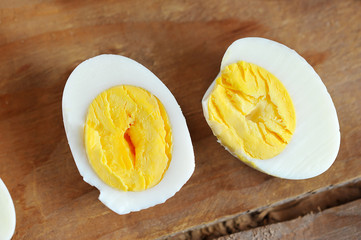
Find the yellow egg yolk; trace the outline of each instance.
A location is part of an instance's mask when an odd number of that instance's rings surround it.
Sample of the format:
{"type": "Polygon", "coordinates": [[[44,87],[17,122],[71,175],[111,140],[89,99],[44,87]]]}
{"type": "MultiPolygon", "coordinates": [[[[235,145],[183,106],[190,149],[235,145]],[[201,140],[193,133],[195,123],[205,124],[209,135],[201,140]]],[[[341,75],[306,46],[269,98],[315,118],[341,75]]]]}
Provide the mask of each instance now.
{"type": "Polygon", "coordinates": [[[221,71],[221,76],[216,79],[216,83],[208,99],[208,121],[214,133],[224,146],[243,160],[247,161],[243,155],[256,159],[269,159],[281,153],[290,141],[294,132],[296,124],[296,119],[294,107],[291,99],[286,89],[280,81],[272,74],[263,68],[254,64],[241,61],[227,66],[221,71]]]}
{"type": "Polygon", "coordinates": [[[113,187],[126,191],[139,191],[147,189],[159,183],[168,167],[171,159],[172,149],[172,134],[169,119],[164,107],[160,101],[153,95],[147,91],[138,87],[126,85],[122,85],[108,89],[97,96],[93,101],[89,107],[85,127],[85,143],[88,159],[93,169],[104,182],[113,187]]]}

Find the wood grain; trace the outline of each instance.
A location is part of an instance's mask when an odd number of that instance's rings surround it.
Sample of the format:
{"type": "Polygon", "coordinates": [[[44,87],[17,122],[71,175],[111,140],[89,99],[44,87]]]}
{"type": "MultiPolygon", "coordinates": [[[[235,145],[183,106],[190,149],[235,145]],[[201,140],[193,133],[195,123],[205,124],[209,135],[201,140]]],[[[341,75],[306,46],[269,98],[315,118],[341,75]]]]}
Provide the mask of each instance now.
{"type": "MultiPolygon", "coordinates": [[[[260,210],[244,213],[234,217],[203,226],[198,226],[187,231],[184,231],[171,236],[171,240],[207,240],[216,239],[224,236],[236,238],[242,235],[244,231],[277,223],[284,222],[299,218],[309,214],[318,213],[327,209],[336,207],[343,204],[349,203],[356,200],[361,199],[361,181],[357,181],[349,183],[339,185],[334,185],[325,191],[319,192],[314,192],[285,203],[267,207],[260,210]]],[[[352,223],[347,222],[343,224],[345,228],[349,225],[355,225],[352,223]]],[[[261,232],[263,228],[259,228],[258,230],[251,232],[261,232]]],[[[345,234],[345,238],[351,235],[345,234]]],[[[288,239],[293,239],[292,237],[288,237],[288,239]]]]}
{"type": "Polygon", "coordinates": [[[361,234],[361,199],[350,203],[326,210],[316,214],[310,214],[294,220],[270,225],[242,232],[219,238],[219,240],[261,239],[266,240],[271,239],[275,240],[282,239],[292,239],[296,240],[307,239],[311,240],[316,239],[343,240],[356,240],[360,238],[361,234]]]}
{"type": "Polygon", "coordinates": [[[289,200],[306,193],[356,179],[361,177],[361,124],[360,104],[361,100],[361,14],[361,2],[356,0],[338,1],[214,1],[115,1],[17,0],[0,2],[0,174],[14,200],[17,216],[17,226],[14,239],[151,239],[161,237],[199,225],[205,224],[280,202],[289,200]],[[172,198],[165,203],[142,211],[120,216],[110,211],[97,200],[99,192],[84,182],[77,170],[68,147],[63,127],[61,112],[62,91],[67,78],[76,65],[87,58],[103,53],[111,53],[125,55],[143,64],[158,76],[174,94],[186,117],[195,149],[196,169],[190,181],[172,198]],[[331,168],[320,176],[309,180],[291,181],[274,178],[251,169],[234,158],[217,143],[203,117],[200,102],[204,93],[218,72],[222,55],[230,43],[239,38],[249,36],[258,36],[276,40],[296,50],[312,64],[323,80],[335,103],[340,123],[342,140],[339,155],[331,168]]]}

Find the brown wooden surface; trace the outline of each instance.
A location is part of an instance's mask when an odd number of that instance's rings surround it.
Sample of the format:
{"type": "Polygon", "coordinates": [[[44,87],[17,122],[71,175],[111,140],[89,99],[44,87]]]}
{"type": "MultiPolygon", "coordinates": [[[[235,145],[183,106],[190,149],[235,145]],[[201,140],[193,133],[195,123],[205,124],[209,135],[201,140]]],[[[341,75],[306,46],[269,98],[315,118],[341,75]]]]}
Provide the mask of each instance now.
{"type": "Polygon", "coordinates": [[[194,1],[98,1],[94,0],[80,1],[13,0],[0,2],[0,176],[7,185],[14,200],[17,216],[17,225],[14,239],[143,239],[152,239],[279,202],[286,201],[306,193],[361,177],[361,60],[361,1],[220,1],[216,0],[194,1]],[[113,53],[127,56],[145,65],[167,85],[178,101],[186,117],[194,145],[196,160],[196,169],[189,182],[172,198],[165,203],[152,208],[122,216],[113,213],[97,200],[98,191],[82,181],[71,155],[64,132],[61,111],[62,91],[67,78],[76,65],[88,58],[102,53],[113,53]],[[278,179],[253,170],[234,158],[217,143],[203,117],[200,101],[204,93],[218,72],[222,55],[230,43],[240,37],[257,36],[269,38],[285,44],[302,54],[321,76],[333,99],[338,113],[341,130],[341,149],[334,164],[325,174],[309,180],[293,181],[278,179]]]}
{"type": "Polygon", "coordinates": [[[285,239],[290,239],[297,240],[306,239],[310,240],[317,239],[340,240],[355,240],[360,239],[361,233],[361,199],[353,202],[326,210],[316,214],[310,214],[293,220],[257,228],[219,238],[219,240],[231,240],[254,239],[270,240],[285,239]]]}
{"type": "MultiPolygon", "coordinates": [[[[288,221],[311,214],[316,213],[361,199],[361,180],[353,181],[347,184],[333,185],[333,187],[325,191],[313,192],[307,195],[285,203],[267,207],[262,209],[241,214],[221,221],[217,221],[211,224],[204,226],[198,226],[187,231],[183,231],[171,236],[171,240],[210,240],[217,239],[221,237],[229,237],[235,239],[239,236],[242,236],[260,232],[260,233],[267,229],[262,227],[272,224],[288,221]],[[246,234],[243,232],[260,227],[255,231],[250,231],[246,234]]],[[[356,224],[357,222],[346,221],[343,225],[343,228],[348,229],[356,224]]],[[[336,224],[334,218],[329,218],[331,226],[336,224]]],[[[285,239],[293,239],[285,230],[285,239]]],[[[282,235],[282,232],[277,232],[274,237],[282,235]]],[[[355,218],[361,225],[361,217],[355,218]]],[[[264,238],[249,237],[248,239],[262,239],[264,238]]],[[[350,237],[352,234],[344,234],[344,237],[350,237]]],[[[342,206],[338,212],[343,211],[342,206]]],[[[290,228],[298,226],[298,224],[290,227],[290,228]]],[[[329,239],[327,238],[318,238],[321,239],[329,239]]],[[[313,234],[308,235],[313,237],[313,234]]]]}

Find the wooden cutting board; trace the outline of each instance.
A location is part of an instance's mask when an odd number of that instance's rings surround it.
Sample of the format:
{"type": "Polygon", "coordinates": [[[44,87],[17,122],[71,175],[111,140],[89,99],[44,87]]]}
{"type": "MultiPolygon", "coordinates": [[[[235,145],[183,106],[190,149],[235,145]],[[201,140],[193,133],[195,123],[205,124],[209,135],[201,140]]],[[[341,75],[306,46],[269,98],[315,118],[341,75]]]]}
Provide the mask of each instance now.
{"type": "Polygon", "coordinates": [[[361,178],[361,23],[361,1],[352,0],[338,1],[223,1],[215,0],[193,1],[118,1],[15,0],[0,2],[0,176],[8,187],[14,201],[17,215],[17,224],[14,239],[153,239],[243,213],[293,199],[313,191],[322,191],[332,186],[361,178]],[[83,60],[104,53],[121,54],[140,62],[158,76],[173,93],[181,107],[187,120],[194,146],[196,161],[195,172],[187,184],[173,197],[163,204],[138,212],[125,215],[117,215],[104,206],[98,199],[99,191],[85,183],[78,172],[68,146],[62,122],[61,106],[62,90],[71,71],[83,60]],[[233,157],[217,143],[203,117],[200,101],[204,93],[219,71],[220,61],[227,47],[236,39],[250,36],[265,37],[282,43],[294,49],[308,60],[322,78],[336,106],[341,128],[341,148],[335,163],[326,173],[312,179],[299,181],[283,180],[266,175],[248,167],[233,157]]]}
{"type": "Polygon", "coordinates": [[[288,239],[299,240],[308,239],[312,240],[321,239],[335,240],[346,239],[359,239],[361,234],[361,199],[346,204],[332,208],[316,214],[312,213],[302,217],[288,221],[269,225],[233,234],[229,236],[219,238],[218,240],[258,239],[288,239]]]}

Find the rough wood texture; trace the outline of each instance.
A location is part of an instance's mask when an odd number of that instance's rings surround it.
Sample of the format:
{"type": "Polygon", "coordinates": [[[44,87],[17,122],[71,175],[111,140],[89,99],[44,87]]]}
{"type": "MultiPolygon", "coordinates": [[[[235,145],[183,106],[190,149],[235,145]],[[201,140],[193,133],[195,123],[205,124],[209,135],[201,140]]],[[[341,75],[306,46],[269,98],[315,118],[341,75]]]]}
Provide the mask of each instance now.
{"type": "Polygon", "coordinates": [[[219,238],[219,240],[264,239],[262,240],[274,239],[292,239],[296,240],[307,239],[311,240],[316,239],[343,240],[359,239],[361,235],[361,199],[350,203],[326,210],[317,214],[310,214],[294,220],[270,225],[242,232],[219,238]]]}
{"type": "Polygon", "coordinates": [[[116,1],[14,0],[0,1],[0,174],[13,197],[17,214],[17,226],[14,239],[150,239],[167,235],[281,201],[286,201],[308,192],[361,177],[361,116],[360,112],[361,92],[361,24],[361,1],[352,0],[342,1],[215,1],[142,1],[138,0],[116,1]],[[187,120],[195,148],[196,168],[191,180],[172,198],[165,203],[149,209],[122,216],[113,213],[97,200],[98,191],[82,181],[72,158],[64,132],[61,113],[61,99],[63,87],[70,73],[81,61],[102,53],[113,53],[127,56],[143,64],[158,76],[170,89],[180,104],[187,120]],[[296,50],[314,66],[330,92],[338,112],[342,139],[339,155],[334,164],[327,172],[316,178],[300,181],[291,181],[274,178],[253,170],[234,158],[217,143],[203,117],[200,101],[205,91],[218,72],[222,55],[230,43],[239,38],[248,36],[261,36],[281,42],[296,50]]]}
{"type": "MultiPolygon", "coordinates": [[[[233,233],[237,233],[263,226],[292,220],[306,215],[312,213],[317,213],[333,207],[348,203],[356,200],[361,199],[361,181],[357,181],[346,184],[335,185],[330,189],[320,192],[314,192],[304,197],[279,205],[267,207],[259,211],[244,213],[226,220],[217,222],[206,226],[199,226],[188,231],[179,233],[170,237],[169,239],[176,240],[211,240],[219,238],[223,236],[227,236],[235,238],[239,234],[231,235],[233,233]]],[[[345,233],[345,237],[350,236],[345,233]]]]}

